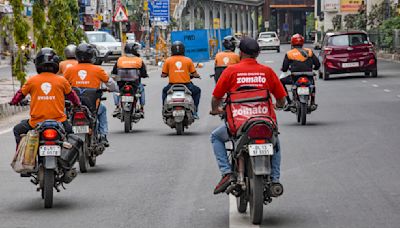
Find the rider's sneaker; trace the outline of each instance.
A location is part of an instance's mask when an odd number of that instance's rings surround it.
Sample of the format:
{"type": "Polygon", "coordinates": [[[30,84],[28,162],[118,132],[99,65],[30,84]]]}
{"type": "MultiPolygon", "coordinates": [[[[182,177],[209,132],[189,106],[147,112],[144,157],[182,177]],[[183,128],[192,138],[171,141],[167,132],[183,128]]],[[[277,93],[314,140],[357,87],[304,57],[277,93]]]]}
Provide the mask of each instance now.
{"type": "Polygon", "coordinates": [[[291,109],[291,104],[285,104],[284,108],[283,106],[283,111],[290,111],[291,109]]]}
{"type": "Polygon", "coordinates": [[[194,120],[195,119],[199,119],[199,116],[197,112],[194,112],[193,115],[194,120]]]}
{"type": "Polygon", "coordinates": [[[109,142],[106,135],[102,135],[100,138],[100,142],[104,144],[105,147],[109,147],[109,142]]]}
{"type": "Polygon", "coordinates": [[[144,118],[144,108],[142,108],[144,107],[140,108],[139,112],[141,116],[141,118],[145,119],[144,118]]]}
{"type": "Polygon", "coordinates": [[[235,181],[235,178],[233,174],[231,173],[229,173],[224,175],[223,174],[222,178],[215,188],[214,190],[214,194],[218,194],[224,192],[231,183],[235,181]]]}
{"type": "Polygon", "coordinates": [[[310,107],[311,111],[314,111],[318,108],[318,104],[312,104],[310,107]]]}
{"type": "Polygon", "coordinates": [[[116,107],[112,115],[114,117],[116,117],[120,115],[121,111],[120,107],[116,107]]]}

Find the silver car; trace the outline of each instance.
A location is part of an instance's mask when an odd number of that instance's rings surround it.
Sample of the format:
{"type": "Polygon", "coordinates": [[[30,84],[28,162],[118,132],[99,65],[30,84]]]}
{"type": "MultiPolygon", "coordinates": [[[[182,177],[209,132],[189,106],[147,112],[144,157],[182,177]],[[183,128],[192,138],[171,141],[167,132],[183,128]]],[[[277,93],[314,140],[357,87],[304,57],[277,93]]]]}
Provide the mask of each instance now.
{"type": "Polygon", "coordinates": [[[276,50],[279,54],[280,50],[280,41],[276,33],[277,32],[261,32],[259,35],[258,40],[257,40],[261,50],[276,50]]]}
{"type": "Polygon", "coordinates": [[[97,55],[95,64],[101,65],[103,61],[104,62],[117,59],[121,56],[121,43],[108,33],[103,31],[87,31],[85,33],[89,43],[95,45],[96,48],[98,52],[97,55]]]}

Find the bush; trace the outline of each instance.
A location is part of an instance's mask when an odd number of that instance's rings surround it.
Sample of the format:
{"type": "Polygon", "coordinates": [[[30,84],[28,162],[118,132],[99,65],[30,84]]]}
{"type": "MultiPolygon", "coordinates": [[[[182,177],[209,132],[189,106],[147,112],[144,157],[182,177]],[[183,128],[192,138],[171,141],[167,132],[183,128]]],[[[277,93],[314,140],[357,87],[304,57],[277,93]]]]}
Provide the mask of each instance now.
{"type": "Polygon", "coordinates": [[[393,47],[393,41],[394,33],[394,29],[400,29],[400,17],[398,16],[396,17],[394,17],[383,22],[383,23],[380,27],[380,31],[383,35],[384,38],[382,42],[382,45],[390,47],[393,47]]]}

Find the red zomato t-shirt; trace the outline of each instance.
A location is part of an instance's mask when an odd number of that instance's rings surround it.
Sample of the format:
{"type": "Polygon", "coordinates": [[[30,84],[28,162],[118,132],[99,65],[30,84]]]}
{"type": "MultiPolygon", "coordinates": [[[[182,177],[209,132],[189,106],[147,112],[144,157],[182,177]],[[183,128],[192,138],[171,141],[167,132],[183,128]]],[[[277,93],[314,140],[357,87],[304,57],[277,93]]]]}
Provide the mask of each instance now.
{"type": "MultiPolygon", "coordinates": [[[[235,91],[241,87],[246,86],[253,87],[261,89],[268,89],[271,93],[276,99],[280,99],[285,97],[286,93],[278,77],[275,73],[271,68],[264,65],[258,64],[256,60],[248,58],[249,59],[243,59],[239,64],[232,65],[225,69],[220,77],[212,95],[217,98],[222,98],[226,93],[235,91]]],[[[276,116],[272,106],[271,109],[271,116],[276,122],[276,116]]]]}

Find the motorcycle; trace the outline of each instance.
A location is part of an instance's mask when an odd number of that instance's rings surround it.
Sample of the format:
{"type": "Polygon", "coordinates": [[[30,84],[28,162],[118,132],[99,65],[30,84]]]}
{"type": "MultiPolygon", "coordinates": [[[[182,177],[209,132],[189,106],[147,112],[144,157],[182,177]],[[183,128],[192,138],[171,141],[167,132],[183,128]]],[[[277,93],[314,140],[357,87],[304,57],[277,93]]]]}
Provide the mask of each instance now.
{"type": "Polygon", "coordinates": [[[104,144],[101,141],[100,136],[98,132],[98,120],[97,115],[99,107],[98,102],[107,99],[104,97],[102,97],[103,92],[108,90],[101,89],[73,88],[77,93],[81,100],[82,104],[80,107],[76,107],[71,109],[69,113],[69,118],[72,125],[73,132],[83,141],[83,146],[79,153],[79,166],[80,172],[85,173],[88,171],[89,167],[94,167],[96,164],[97,156],[101,155],[104,152],[105,148],[104,144]]]}
{"type": "Polygon", "coordinates": [[[184,84],[175,84],[168,90],[166,100],[165,98],[162,114],[163,112],[163,118],[165,123],[172,128],[175,128],[177,135],[181,135],[184,133],[184,129],[191,125],[195,119],[193,115],[195,111],[195,106],[194,101],[192,97],[191,92],[184,84]]]}
{"type": "Polygon", "coordinates": [[[313,72],[292,72],[291,75],[293,83],[291,88],[294,106],[290,110],[291,112],[296,114],[298,123],[301,123],[301,125],[306,125],[307,115],[316,110],[316,105],[311,105],[311,97],[315,96],[314,74],[313,72]]]}
{"type": "Polygon", "coordinates": [[[215,69],[215,74],[211,75],[210,76],[211,79],[213,77],[215,81],[215,83],[216,85],[220,77],[223,72],[227,67],[225,66],[217,66],[213,69],[215,69]]]}
{"type": "Polygon", "coordinates": [[[121,114],[116,116],[119,119],[124,123],[124,130],[126,134],[132,130],[132,123],[137,123],[141,119],[145,117],[142,111],[141,113],[142,107],[140,103],[141,94],[141,90],[139,86],[140,82],[140,73],[139,69],[119,69],[117,77],[116,75],[116,80],[120,88],[120,93],[117,95],[120,96],[120,100],[121,114]]]}
{"type": "Polygon", "coordinates": [[[41,195],[44,200],[44,208],[50,208],[53,206],[53,187],[58,192],[60,192],[60,186],[65,189],[64,185],[72,182],[77,175],[77,173],[73,166],[77,159],[79,151],[82,145],[82,141],[76,136],[71,134],[67,136],[62,124],[53,120],[47,120],[39,124],[30,134],[37,134],[39,141],[37,149],[38,150],[36,164],[33,170],[26,172],[21,172],[21,177],[32,177],[31,182],[36,185],[38,185],[37,191],[41,191],[41,195]]]}
{"type": "Polygon", "coordinates": [[[236,197],[238,213],[246,213],[248,203],[250,205],[250,221],[254,224],[260,224],[263,217],[263,206],[272,202],[272,197],[277,197],[283,194],[283,187],[280,183],[271,183],[271,160],[278,142],[278,131],[277,126],[269,114],[269,109],[274,107],[270,101],[270,96],[268,91],[264,90],[246,90],[229,94],[225,106],[225,113],[223,117],[230,133],[230,137],[232,145],[232,149],[228,150],[233,172],[236,177],[236,181],[226,188],[226,193],[231,193],[236,197]]]}

